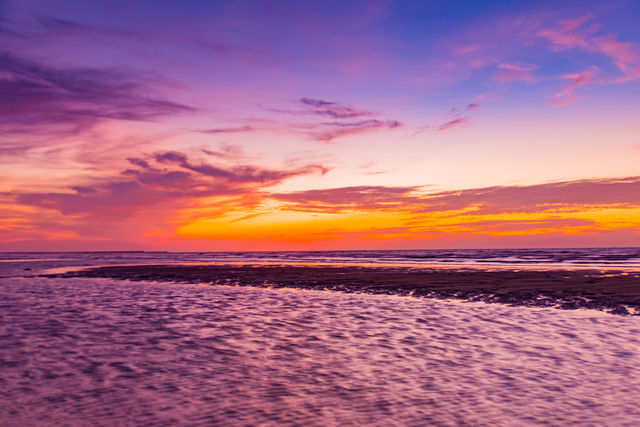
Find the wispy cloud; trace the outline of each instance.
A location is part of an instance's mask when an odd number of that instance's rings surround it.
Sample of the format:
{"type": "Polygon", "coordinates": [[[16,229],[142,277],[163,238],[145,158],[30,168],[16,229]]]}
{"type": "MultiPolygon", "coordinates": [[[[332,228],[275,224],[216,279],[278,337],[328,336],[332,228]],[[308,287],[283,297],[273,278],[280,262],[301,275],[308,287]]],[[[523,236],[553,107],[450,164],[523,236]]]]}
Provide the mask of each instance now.
{"type": "Polygon", "coordinates": [[[301,98],[300,101],[303,105],[308,106],[311,112],[315,114],[332,117],[332,118],[339,119],[363,117],[370,117],[374,115],[369,112],[354,109],[354,108],[342,105],[336,102],[327,101],[318,99],[306,98],[301,98]]]}
{"type": "Polygon", "coordinates": [[[297,210],[325,212],[339,212],[356,209],[361,210],[389,210],[400,209],[408,203],[415,204],[416,198],[410,194],[415,191],[416,187],[358,186],[316,190],[310,190],[291,193],[282,193],[270,195],[274,199],[294,204],[290,208],[297,210]]]}
{"type": "Polygon", "coordinates": [[[272,185],[294,176],[317,172],[323,175],[330,170],[320,165],[309,165],[291,170],[275,170],[265,169],[250,165],[241,165],[228,168],[217,166],[203,162],[194,163],[189,161],[186,155],[180,152],[170,151],[170,152],[155,153],[155,159],[158,163],[171,165],[175,165],[180,167],[209,177],[221,179],[229,182],[242,183],[259,183],[263,185],[272,185]]]}
{"type": "Polygon", "coordinates": [[[431,128],[439,132],[446,131],[454,128],[468,125],[471,121],[471,113],[479,109],[481,104],[475,103],[469,103],[466,107],[462,108],[455,107],[450,110],[446,117],[444,122],[434,126],[427,125],[422,127],[421,129],[431,128]]]}
{"type": "Polygon", "coordinates": [[[247,157],[242,147],[238,145],[228,144],[220,144],[218,150],[215,150],[204,148],[201,149],[203,153],[207,154],[207,155],[221,159],[243,159],[247,157]]]}
{"type": "Polygon", "coordinates": [[[393,120],[387,120],[369,119],[350,122],[322,122],[322,128],[312,133],[316,140],[324,142],[331,142],[336,139],[342,137],[369,132],[381,129],[393,129],[401,126],[400,122],[393,120]]]}
{"type": "Polygon", "coordinates": [[[519,65],[507,63],[501,63],[497,66],[499,70],[494,74],[494,80],[501,82],[519,82],[532,83],[536,81],[533,72],[539,68],[534,65],[519,65]]]}
{"type": "Polygon", "coordinates": [[[600,29],[599,25],[593,23],[588,26],[584,26],[593,19],[592,15],[588,14],[579,17],[563,20],[559,22],[554,26],[543,29],[538,31],[537,35],[548,39],[554,49],[561,50],[571,48],[581,48],[588,49],[590,46],[590,38],[600,29]]]}
{"type": "Polygon", "coordinates": [[[337,139],[349,136],[371,132],[392,130],[401,127],[402,123],[398,120],[382,118],[380,113],[372,112],[353,107],[334,101],[303,97],[298,100],[299,108],[291,109],[269,108],[261,107],[266,111],[298,117],[297,121],[288,121],[276,124],[275,128],[280,129],[285,128],[295,132],[304,134],[316,141],[330,143],[337,139]]]}
{"type": "Polygon", "coordinates": [[[640,177],[600,179],[571,181],[527,186],[504,186],[440,193],[429,196],[426,210],[439,209],[446,207],[455,209],[460,208],[475,207],[477,213],[532,212],[563,210],[579,210],[588,206],[599,205],[640,206],[640,177]]]}
{"type": "Polygon", "coordinates": [[[403,210],[416,213],[460,211],[465,209],[469,215],[512,213],[556,212],[580,211],[586,207],[595,206],[640,207],[640,177],[582,180],[524,186],[501,186],[430,193],[426,193],[417,187],[386,187],[382,186],[350,187],[307,191],[284,194],[273,194],[274,198],[292,203],[294,208],[315,211],[334,211],[338,212],[348,209],[377,210],[403,210]]]}
{"type": "MultiPolygon", "coordinates": [[[[8,199],[3,206],[14,206],[14,212],[30,212],[37,208],[38,216],[19,214],[24,226],[36,232],[42,225],[37,221],[46,215],[50,217],[46,225],[48,230],[64,230],[64,235],[95,239],[141,238],[144,233],[149,233],[152,225],[163,229],[162,234],[171,236],[170,224],[177,215],[184,219],[194,215],[222,215],[230,210],[242,208],[249,211],[264,200],[264,193],[267,188],[291,178],[309,174],[325,174],[329,168],[312,164],[292,169],[267,169],[253,165],[243,165],[227,168],[200,161],[191,161],[185,153],[173,151],[126,159],[132,167],[121,172],[120,176],[100,180],[94,184],[70,186],[69,190],[44,192],[14,191],[3,195],[8,199]],[[220,201],[211,205],[211,198],[215,198],[220,201]],[[190,208],[197,210],[195,214],[187,213],[190,208]]],[[[17,233],[25,238],[34,233],[17,233]]]]}
{"type": "Polygon", "coordinates": [[[618,35],[614,33],[600,34],[601,25],[594,22],[591,14],[575,18],[561,21],[555,25],[538,31],[537,35],[548,40],[552,48],[559,51],[570,49],[576,49],[605,56],[615,64],[621,75],[603,78],[597,82],[601,84],[622,83],[640,79],[640,45],[633,42],[626,42],[618,40],[618,35]]]}
{"type": "Polygon", "coordinates": [[[255,129],[251,126],[246,125],[244,126],[228,127],[218,128],[206,129],[198,131],[198,132],[206,134],[216,134],[237,133],[251,132],[255,129]]]}
{"type": "Polygon", "coordinates": [[[552,103],[553,106],[565,106],[573,103],[576,99],[576,89],[580,86],[589,84],[595,82],[596,80],[594,76],[598,70],[595,66],[580,73],[566,75],[562,77],[572,81],[561,91],[555,94],[554,97],[559,100],[552,103]]]}
{"type": "Polygon", "coordinates": [[[193,112],[194,108],[180,103],[148,95],[153,91],[143,81],[142,76],[131,70],[112,68],[101,69],[91,68],[55,68],[24,59],[5,52],[0,55],[0,90],[3,95],[0,99],[0,132],[9,133],[19,132],[24,133],[43,132],[45,126],[47,132],[77,132],[101,121],[108,120],[149,121],[165,116],[193,112]]]}
{"type": "Polygon", "coordinates": [[[439,125],[435,128],[439,131],[444,131],[463,125],[467,124],[471,121],[469,116],[460,116],[462,117],[457,117],[439,125]]]}

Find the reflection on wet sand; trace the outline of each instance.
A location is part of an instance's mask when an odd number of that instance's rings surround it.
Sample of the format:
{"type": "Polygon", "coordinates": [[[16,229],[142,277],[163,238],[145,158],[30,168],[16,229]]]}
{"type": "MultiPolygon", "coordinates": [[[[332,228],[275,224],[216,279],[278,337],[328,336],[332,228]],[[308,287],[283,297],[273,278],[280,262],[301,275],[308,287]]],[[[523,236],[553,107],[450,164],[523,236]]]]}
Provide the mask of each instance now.
{"type": "Polygon", "coordinates": [[[308,290],[210,286],[84,278],[58,279],[3,279],[0,295],[0,382],[0,417],[5,425],[124,425],[260,425],[513,425],[552,424],[631,425],[640,418],[637,399],[640,394],[639,324],[636,317],[624,317],[588,310],[569,311],[418,299],[386,295],[349,294],[308,290]]]}

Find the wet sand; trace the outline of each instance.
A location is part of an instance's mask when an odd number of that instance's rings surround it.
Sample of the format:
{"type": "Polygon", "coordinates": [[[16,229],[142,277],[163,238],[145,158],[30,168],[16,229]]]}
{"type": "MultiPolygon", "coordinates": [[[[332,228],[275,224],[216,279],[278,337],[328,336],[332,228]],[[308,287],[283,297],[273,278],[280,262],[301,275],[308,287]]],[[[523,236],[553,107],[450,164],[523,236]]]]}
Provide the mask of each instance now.
{"type": "Polygon", "coordinates": [[[500,303],[518,306],[553,307],[564,309],[597,309],[620,315],[640,315],[640,272],[633,272],[586,270],[557,270],[525,271],[431,268],[343,266],[241,265],[142,265],[138,266],[108,266],[47,276],[52,277],[95,277],[144,281],[164,281],[200,284],[267,287],[272,288],[292,288],[378,294],[403,295],[441,299],[454,299],[500,303]]]}
{"type": "Polygon", "coordinates": [[[0,423],[4,426],[271,426],[635,426],[640,418],[640,352],[640,324],[637,317],[614,316],[594,310],[533,309],[496,304],[472,303],[382,295],[305,290],[122,281],[109,278],[0,278],[0,423]]]}

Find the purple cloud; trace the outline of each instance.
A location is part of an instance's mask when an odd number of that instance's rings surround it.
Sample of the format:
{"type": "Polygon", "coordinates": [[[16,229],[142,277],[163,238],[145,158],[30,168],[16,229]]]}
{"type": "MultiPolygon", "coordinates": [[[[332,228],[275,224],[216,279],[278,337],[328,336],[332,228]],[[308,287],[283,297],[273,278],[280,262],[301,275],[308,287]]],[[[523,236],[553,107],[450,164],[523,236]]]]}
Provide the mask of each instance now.
{"type": "Polygon", "coordinates": [[[323,175],[327,173],[329,169],[320,165],[311,164],[296,169],[286,170],[275,170],[265,169],[250,165],[241,165],[228,168],[213,165],[203,162],[195,164],[189,161],[185,154],[178,152],[163,152],[155,154],[155,160],[159,163],[173,165],[210,177],[237,183],[251,183],[274,184],[283,180],[294,176],[317,172],[323,175]]]}
{"type": "Polygon", "coordinates": [[[198,132],[206,134],[215,134],[236,133],[249,132],[254,130],[254,127],[248,126],[217,128],[201,130],[198,132]]]}
{"type": "Polygon", "coordinates": [[[304,105],[310,107],[310,111],[314,114],[331,117],[336,119],[340,119],[373,116],[373,114],[365,111],[357,110],[351,107],[338,104],[340,103],[322,100],[302,97],[299,101],[304,105]]]}
{"type": "Polygon", "coordinates": [[[301,210],[338,212],[346,209],[375,210],[399,210],[421,213],[456,211],[474,208],[466,213],[470,215],[510,213],[559,212],[579,211],[595,206],[640,207],[640,177],[583,180],[525,186],[501,186],[430,193],[419,193],[417,187],[388,187],[380,186],[350,187],[305,191],[271,195],[275,199],[292,203],[292,208],[301,210]]]}
{"type": "Polygon", "coordinates": [[[150,166],[148,162],[142,159],[136,158],[127,158],[127,161],[136,166],[147,169],[151,167],[150,166]]]}
{"type": "Polygon", "coordinates": [[[192,107],[160,98],[149,96],[150,89],[143,82],[143,76],[131,71],[113,68],[98,69],[94,68],[74,68],[58,69],[20,58],[8,53],[2,53],[0,57],[0,91],[3,95],[0,99],[0,132],[9,133],[26,133],[59,131],[76,132],[103,120],[119,120],[150,121],[160,117],[196,111],[192,107]]]}
{"type": "MultiPolygon", "coordinates": [[[[275,170],[262,168],[251,165],[242,165],[226,169],[202,162],[193,164],[184,153],[176,152],[155,153],[154,159],[159,165],[153,165],[142,159],[134,157],[126,159],[137,168],[123,170],[122,177],[94,186],[73,186],[74,192],[24,193],[16,192],[9,194],[20,204],[55,210],[67,215],[83,213],[102,218],[117,217],[125,212],[142,212],[155,206],[167,211],[175,210],[174,206],[186,205],[202,197],[221,196],[232,196],[256,194],[263,189],[293,177],[313,173],[326,173],[329,169],[319,165],[308,165],[294,169],[275,170]]],[[[259,197],[247,197],[244,202],[256,204],[263,199],[259,197]]]]}
{"type": "Polygon", "coordinates": [[[364,133],[380,129],[393,129],[401,126],[401,123],[395,120],[387,120],[370,119],[353,122],[325,122],[321,124],[325,126],[324,130],[323,128],[313,134],[316,140],[329,143],[338,138],[350,135],[364,133]]]}
{"type": "Polygon", "coordinates": [[[417,199],[409,193],[415,191],[416,187],[357,186],[356,186],[327,189],[310,190],[291,193],[280,193],[271,195],[273,199],[293,203],[292,208],[297,210],[327,212],[338,212],[351,209],[376,210],[396,210],[406,205],[415,203],[417,199]]]}
{"type": "Polygon", "coordinates": [[[443,131],[448,130],[455,127],[466,124],[470,122],[470,117],[468,116],[462,116],[448,121],[440,125],[435,129],[438,131],[443,131]]]}

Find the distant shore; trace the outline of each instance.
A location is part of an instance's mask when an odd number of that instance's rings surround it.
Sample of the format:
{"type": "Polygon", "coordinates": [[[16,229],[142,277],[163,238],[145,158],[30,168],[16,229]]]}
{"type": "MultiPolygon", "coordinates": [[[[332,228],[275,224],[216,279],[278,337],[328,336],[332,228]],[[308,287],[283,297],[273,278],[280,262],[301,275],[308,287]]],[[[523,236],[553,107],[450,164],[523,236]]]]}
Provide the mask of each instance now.
{"type": "Polygon", "coordinates": [[[255,265],[152,265],[99,267],[46,276],[53,277],[91,277],[121,279],[137,281],[165,281],[215,285],[254,286],[276,288],[290,288],[414,296],[441,299],[454,299],[536,307],[553,307],[563,309],[597,309],[620,315],[640,315],[640,272],[626,273],[620,271],[578,270],[498,270],[390,267],[255,265]]]}

